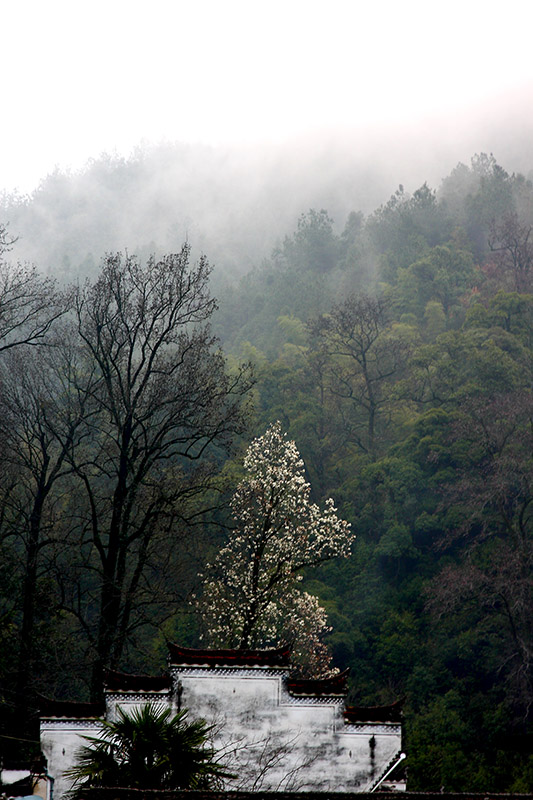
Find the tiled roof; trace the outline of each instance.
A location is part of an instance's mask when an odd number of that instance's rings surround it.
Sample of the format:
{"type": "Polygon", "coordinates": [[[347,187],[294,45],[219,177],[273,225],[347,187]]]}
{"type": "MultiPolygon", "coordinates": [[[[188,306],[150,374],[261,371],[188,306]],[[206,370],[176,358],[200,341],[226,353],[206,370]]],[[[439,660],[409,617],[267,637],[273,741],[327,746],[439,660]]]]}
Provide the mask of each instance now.
{"type": "Polygon", "coordinates": [[[38,702],[41,718],[48,718],[87,719],[95,719],[104,717],[105,713],[105,703],[100,703],[78,702],[57,700],[41,697],[38,702]]]}
{"type": "Polygon", "coordinates": [[[402,710],[403,700],[399,700],[392,704],[384,706],[363,707],[353,706],[348,706],[344,712],[344,718],[346,723],[379,722],[400,722],[402,718],[402,710]]]}
{"type": "Polygon", "coordinates": [[[184,648],[174,644],[169,644],[169,662],[174,665],[203,666],[214,667],[218,666],[243,667],[270,667],[287,668],[289,664],[290,650],[286,648],[263,650],[201,649],[184,648]]]}
{"type": "Polygon", "coordinates": [[[172,686],[172,681],[169,675],[157,676],[137,675],[119,672],[112,670],[106,670],[104,676],[104,687],[107,691],[114,692],[166,692],[170,690],[172,686]]]}
{"type": "Polygon", "coordinates": [[[347,681],[349,670],[348,669],[329,678],[321,679],[290,679],[286,682],[289,693],[296,696],[342,696],[346,695],[347,689],[347,681]]]}

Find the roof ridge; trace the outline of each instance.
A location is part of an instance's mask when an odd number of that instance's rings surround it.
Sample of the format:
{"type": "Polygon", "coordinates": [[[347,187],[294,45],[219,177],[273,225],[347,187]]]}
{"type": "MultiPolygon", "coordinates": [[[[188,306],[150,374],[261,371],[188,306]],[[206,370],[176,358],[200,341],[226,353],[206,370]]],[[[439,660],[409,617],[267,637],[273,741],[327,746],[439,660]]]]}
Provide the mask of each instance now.
{"type": "Polygon", "coordinates": [[[262,650],[256,649],[201,649],[182,647],[173,643],[169,643],[169,663],[176,665],[201,666],[267,667],[289,668],[290,647],[272,648],[262,650]]]}

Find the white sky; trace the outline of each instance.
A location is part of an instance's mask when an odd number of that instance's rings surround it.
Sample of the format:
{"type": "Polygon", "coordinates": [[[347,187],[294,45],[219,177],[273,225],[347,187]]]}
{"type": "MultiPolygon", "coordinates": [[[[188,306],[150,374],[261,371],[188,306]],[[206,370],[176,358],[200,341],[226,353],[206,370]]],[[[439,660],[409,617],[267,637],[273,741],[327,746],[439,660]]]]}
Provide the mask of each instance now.
{"type": "Polygon", "coordinates": [[[430,121],[437,139],[439,127],[450,129],[473,110],[498,109],[509,93],[523,98],[529,113],[533,96],[533,58],[531,54],[533,3],[528,0],[461,0],[374,0],[363,3],[356,0],[268,0],[144,0],[4,0],[1,18],[0,72],[2,76],[1,107],[0,188],[29,190],[56,165],[77,167],[104,151],[128,154],[139,141],[278,142],[317,132],[351,130],[370,137],[376,130],[414,128],[430,121]]]}

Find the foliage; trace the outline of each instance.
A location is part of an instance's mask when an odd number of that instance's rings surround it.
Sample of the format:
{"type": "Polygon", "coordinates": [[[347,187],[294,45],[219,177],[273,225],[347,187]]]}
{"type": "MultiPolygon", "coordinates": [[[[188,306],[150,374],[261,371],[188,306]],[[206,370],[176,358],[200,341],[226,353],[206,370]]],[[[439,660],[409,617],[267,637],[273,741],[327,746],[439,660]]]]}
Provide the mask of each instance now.
{"type": "Polygon", "coordinates": [[[498,669],[508,682],[508,703],[516,706],[527,717],[533,704],[532,664],[533,650],[531,623],[533,612],[533,466],[531,461],[533,410],[530,392],[516,391],[488,399],[476,399],[464,403],[453,430],[453,437],[470,443],[470,458],[454,483],[448,486],[447,499],[464,508],[464,523],[453,532],[461,544],[464,537],[468,539],[465,558],[457,565],[449,565],[440,573],[439,581],[433,592],[433,600],[440,615],[446,610],[453,613],[458,604],[475,598],[487,615],[497,616],[500,635],[496,658],[500,661],[498,669]]]}
{"type": "Polygon", "coordinates": [[[310,329],[327,357],[326,373],[329,393],[334,397],[336,415],[344,422],[345,439],[353,443],[362,452],[371,458],[375,457],[390,418],[390,410],[394,397],[391,392],[391,385],[405,362],[410,348],[409,331],[400,327],[393,329],[390,325],[388,305],[383,298],[361,294],[350,296],[332,308],[330,314],[311,320],[310,329]]]}
{"type": "MultiPolygon", "coordinates": [[[[1,666],[6,702],[15,697],[20,659],[32,667],[29,683],[51,693],[84,695],[85,666],[107,650],[109,661],[129,660],[146,670],[163,651],[166,637],[181,636],[193,647],[200,632],[187,595],[203,572],[212,644],[264,646],[291,639],[297,650],[318,653],[320,665],[330,649],[334,667],[352,667],[350,700],[358,705],[388,703],[404,696],[410,789],[531,791],[532,687],[531,389],[533,382],[533,296],[531,292],[532,182],[501,167],[494,156],[482,153],[453,169],[436,191],[425,184],[411,193],[402,188],[372,214],[350,213],[340,236],[328,212],[290,207],[295,230],[286,229],[277,207],[255,217],[270,220],[280,245],[266,258],[264,236],[248,274],[220,281],[218,312],[207,295],[207,263],[197,284],[206,318],[185,324],[166,352],[183,358],[173,372],[148,378],[138,396],[128,368],[142,353],[137,311],[151,308],[142,298],[143,285],[152,299],[184,256],[148,262],[123,256],[106,258],[100,277],[76,293],[76,323],[68,337],[56,320],[41,340],[53,348],[18,347],[4,351],[0,376],[1,438],[0,533],[3,578],[0,586],[1,666]],[[254,412],[247,430],[237,423],[221,437],[199,450],[157,452],[159,426],[171,417],[180,436],[211,407],[203,389],[250,384],[238,370],[241,360],[255,363],[254,412]],[[321,562],[312,547],[297,559],[289,545],[298,530],[307,549],[308,528],[282,513],[266,528],[268,485],[280,493],[296,485],[293,500],[349,520],[358,538],[350,556],[321,562]],[[291,463],[301,483],[274,481],[259,445],[253,444],[255,477],[224,446],[243,433],[260,436],[276,420],[282,420],[284,446],[295,439],[307,467],[306,479],[297,456],[291,463]],[[104,604],[116,625],[99,637],[104,582],[114,602],[104,604]],[[223,341],[228,366],[206,326],[210,318],[223,341]],[[60,464],[48,494],[37,492],[60,464]],[[22,630],[35,631],[24,657],[22,630]],[[340,511],[323,506],[332,494],[340,511]],[[62,451],[73,425],[74,444],[62,451]],[[39,497],[43,514],[30,514],[39,497]],[[137,471],[155,455],[148,472],[137,471]],[[144,511],[158,508],[157,522],[144,511]],[[204,524],[206,507],[215,526],[204,524]]],[[[148,161],[142,157],[130,163],[99,163],[78,180],[67,205],[77,212],[74,230],[46,250],[64,272],[96,268],[91,249],[110,249],[116,198],[114,182],[130,188],[147,175],[148,161]],[[96,176],[106,185],[107,209],[82,230],[84,188],[96,176]]],[[[46,201],[70,188],[67,177],[55,176],[15,219],[18,226],[26,212],[45,217],[46,201]]],[[[217,262],[230,263],[246,237],[242,215],[235,214],[232,244],[217,262]]],[[[60,301],[53,285],[31,271],[27,284],[60,301]]],[[[168,233],[159,217],[152,236],[159,246],[178,234],[179,220],[168,233]]],[[[3,260],[14,241],[1,229],[3,260]]],[[[191,193],[183,192],[192,219],[198,210],[191,193]]],[[[9,275],[21,275],[18,266],[6,265],[9,275]]]]}
{"type": "Polygon", "coordinates": [[[84,737],[90,744],[80,750],[75,767],[68,771],[67,775],[74,780],[71,796],[82,797],[85,788],[98,786],[107,787],[124,787],[136,789],[211,790],[221,788],[223,779],[230,776],[217,761],[215,751],[207,745],[212,726],[208,726],[204,720],[187,721],[188,712],[184,710],[173,716],[170,709],[161,709],[154,705],[146,704],[128,714],[119,706],[117,721],[104,721],[101,734],[97,737],[84,737]]]}
{"type": "Polygon", "coordinates": [[[324,209],[318,211],[311,209],[307,214],[302,214],[298,219],[296,232],[290,237],[285,237],[282,249],[276,255],[295,269],[305,269],[316,272],[330,272],[336,264],[339,249],[339,245],[332,228],[333,221],[324,209]]]}
{"type": "Polygon", "coordinates": [[[419,319],[426,311],[430,302],[438,302],[443,311],[447,327],[460,321],[461,308],[460,299],[472,285],[475,279],[472,255],[458,247],[453,243],[446,245],[440,245],[428,251],[427,255],[404,268],[399,269],[397,277],[398,281],[395,296],[395,302],[400,313],[414,313],[419,319]]]}

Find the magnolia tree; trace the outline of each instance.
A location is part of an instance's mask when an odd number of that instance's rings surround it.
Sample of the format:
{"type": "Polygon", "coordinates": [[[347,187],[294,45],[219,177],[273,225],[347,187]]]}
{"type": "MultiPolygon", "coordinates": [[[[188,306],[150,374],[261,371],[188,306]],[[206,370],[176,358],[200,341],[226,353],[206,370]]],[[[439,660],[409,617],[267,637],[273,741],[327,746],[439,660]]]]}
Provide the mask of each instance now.
{"type": "Polygon", "coordinates": [[[303,568],[316,565],[338,556],[348,556],[353,538],[349,523],[339,519],[332,499],[327,499],[324,511],[310,501],[311,488],[304,476],[304,465],[294,442],[287,440],[278,421],[251,443],[244,460],[246,475],[233,496],[231,505],[236,527],[229,542],[220,552],[214,563],[208,565],[204,577],[202,596],[196,602],[203,619],[206,639],[211,646],[244,649],[291,644],[295,669],[302,675],[317,677],[328,673],[330,657],[322,638],[327,629],[326,614],[316,598],[298,588],[303,568]]]}

